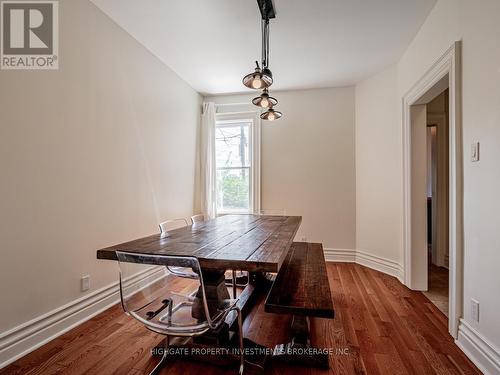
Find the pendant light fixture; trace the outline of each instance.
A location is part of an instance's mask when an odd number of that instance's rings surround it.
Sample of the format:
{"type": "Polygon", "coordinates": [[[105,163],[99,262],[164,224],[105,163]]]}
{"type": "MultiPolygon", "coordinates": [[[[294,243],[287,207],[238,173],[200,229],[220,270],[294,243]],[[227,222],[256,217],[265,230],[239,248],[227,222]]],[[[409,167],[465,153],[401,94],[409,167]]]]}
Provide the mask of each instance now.
{"type": "Polygon", "coordinates": [[[247,75],[243,79],[243,84],[247,87],[253,89],[260,89],[269,87],[273,82],[272,78],[272,74],[267,73],[263,73],[265,69],[261,71],[258,61],[256,61],[256,67],[254,72],[247,75]]]}
{"type": "Polygon", "coordinates": [[[279,119],[282,115],[282,113],[273,109],[273,107],[279,102],[273,97],[269,96],[268,88],[273,84],[273,78],[271,70],[269,68],[269,19],[275,18],[275,10],[272,0],[257,0],[258,5],[262,16],[261,26],[262,36],[261,66],[259,66],[259,62],[257,60],[254,72],[247,74],[243,79],[243,83],[246,87],[259,90],[263,89],[262,94],[252,100],[252,103],[257,106],[264,108],[268,108],[267,112],[262,113],[260,117],[265,120],[271,120],[279,119]]]}
{"type": "Polygon", "coordinates": [[[262,27],[262,61],[261,59],[262,67],[262,71],[259,65],[258,61],[256,61],[256,66],[255,71],[246,75],[243,79],[243,84],[247,87],[253,89],[261,89],[266,88],[272,85],[273,81],[272,74],[268,67],[269,45],[269,19],[262,19],[261,25],[262,27]]]}
{"type": "Polygon", "coordinates": [[[264,88],[263,92],[260,96],[256,97],[252,100],[252,103],[257,106],[264,108],[270,108],[276,105],[279,102],[273,97],[269,96],[268,89],[264,88]]]}
{"type": "Polygon", "coordinates": [[[273,121],[278,119],[282,117],[282,113],[280,111],[276,111],[272,108],[269,108],[268,110],[260,115],[261,119],[266,120],[273,121]]]}

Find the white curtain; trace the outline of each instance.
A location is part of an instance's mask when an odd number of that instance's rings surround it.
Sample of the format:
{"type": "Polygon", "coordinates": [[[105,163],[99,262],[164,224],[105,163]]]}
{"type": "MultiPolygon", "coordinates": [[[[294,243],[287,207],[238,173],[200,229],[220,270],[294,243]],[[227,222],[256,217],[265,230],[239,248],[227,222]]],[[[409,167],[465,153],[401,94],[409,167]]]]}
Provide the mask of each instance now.
{"type": "Polygon", "coordinates": [[[210,219],[216,217],[216,190],[215,181],[216,177],[215,154],[215,104],[212,102],[203,103],[203,108],[201,126],[201,139],[200,146],[201,168],[201,208],[205,218],[210,219]]]}

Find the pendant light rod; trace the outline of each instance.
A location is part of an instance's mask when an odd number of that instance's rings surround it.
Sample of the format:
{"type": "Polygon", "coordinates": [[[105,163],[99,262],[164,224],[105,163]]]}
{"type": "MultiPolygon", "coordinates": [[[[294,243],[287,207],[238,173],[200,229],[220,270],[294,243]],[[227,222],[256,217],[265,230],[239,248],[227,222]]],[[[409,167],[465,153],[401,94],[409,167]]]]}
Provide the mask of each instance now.
{"type": "Polygon", "coordinates": [[[252,99],[252,103],[257,106],[267,110],[261,114],[260,118],[264,120],[273,121],[282,117],[282,113],[272,108],[279,103],[277,99],[269,95],[268,87],[273,84],[273,76],[269,66],[269,20],[276,17],[276,13],[274,7],[273,0],[257,0],[261,16],[262,47],[261,54],[261,68],[256,60],[256,70],[244,76],[242,81],[244,86],[249,88],[258,90],[263,89],[261,95],[252,99]]]}
{"type": "Polygon", "coordinates": [[[262,20],[262,68],[267,68],[269,65],[269,20],[262,20]]]}
{"type": "Polygon", "coordinates": [[[261,28],[262,26],[262,69],[268,68],[269,64],[269,19],[275,18],[276,14],[274,5],[273,0],[257,0],[262,19],[261,28]]]}

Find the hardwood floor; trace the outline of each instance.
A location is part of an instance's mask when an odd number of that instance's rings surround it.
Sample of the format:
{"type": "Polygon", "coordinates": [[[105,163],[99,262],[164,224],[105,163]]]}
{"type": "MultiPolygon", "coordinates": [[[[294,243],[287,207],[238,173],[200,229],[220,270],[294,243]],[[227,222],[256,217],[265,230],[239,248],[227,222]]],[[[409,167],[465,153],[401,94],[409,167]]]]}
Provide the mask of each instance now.
{"type": "MultiPolygon", "coordinates": [[[[403,286],[394,278],[356,264],[340,263],[328,263],[328,272],[336,316],[333,320],[316,318],[311,320],[312,341],[316,347],[335,348],[335,353],[330,358],[330,370],[311,369],[274,363],[267,367],[266,374],[471,374],[481,373],[461,352],[448,334],[446,317],[421,293],[412,291],[403,286]]],[[[162,336],[148,331],[137,322],[122,313],[121,306],[117,305],[47,344],[0,371],[0,374],[143,374],[149,372],[159,360],[150,356],[150,349],[161,341],[162,336]]],[[[290,318],[264,312],[263,297],[244,322],[245,336],[261,344],[270,346],[287,341],[290,318]]],[[[217,367],[176,360],[167,366],[161,374],[237,374],[236,368],[221,369],[217,367]]]]}

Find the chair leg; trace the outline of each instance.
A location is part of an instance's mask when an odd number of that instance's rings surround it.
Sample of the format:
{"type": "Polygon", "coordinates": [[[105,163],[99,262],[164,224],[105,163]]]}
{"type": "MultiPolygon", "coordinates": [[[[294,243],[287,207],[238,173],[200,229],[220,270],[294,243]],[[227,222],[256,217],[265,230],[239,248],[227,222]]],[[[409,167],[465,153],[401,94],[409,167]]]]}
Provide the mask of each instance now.
{"type": "Polygon", "coordinates": [[[157,375],[159,374],[166,363],[167,361],[167,356],[169,345],[169,340],[168,336],[166,336],[165,341],[165,346],[163,354],[161,359],[160,360],[160,361],[150,373],[149,375],[157,375]]]}
{"type": "Polygon", "coordinates": [[[240,355],[240,360],[239,375],[243,375],[244,373],[245,361],[244,352],[243,331],[242,313],[240,308],[236,307],[236,309],[238,316],[238,327],[239,331],[238,333],[239,337],[240,355]]]}

